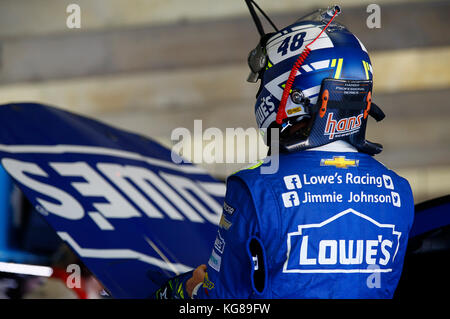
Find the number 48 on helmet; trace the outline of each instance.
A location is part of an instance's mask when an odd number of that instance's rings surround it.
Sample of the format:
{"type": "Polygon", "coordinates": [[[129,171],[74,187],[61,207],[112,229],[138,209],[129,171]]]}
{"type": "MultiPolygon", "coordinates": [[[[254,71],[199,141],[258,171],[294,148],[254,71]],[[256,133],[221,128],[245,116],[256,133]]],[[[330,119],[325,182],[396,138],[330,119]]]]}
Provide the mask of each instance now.
{"type": "Polygon", "coordinates": [[[317,10],[301,18],[294,23],[280,30],[275,25],[253,0],[245,0],[261,37],[257,46],[249,53],[248,62],[251,71],[247,81],[252,82],[260,81],[260,87],[256,97],[255,112],[256,120],[266,143],[270,142],[270,129],[275,128],[279,129],[281,151],[290,152],[321,146],[339,140],[344,140],[362,152],[373,155],[382,151],[382,145],[366,141],[365,134],[369,114],[378,121],[384,119],[384,113],[372,100],[373,69],[368,53],[361,41],[344,26],[334,20],[342,12],[339,6],[317,10]],[[269,33],[265,32],[255,8],[267,19],[275,31],[269,33]]]}

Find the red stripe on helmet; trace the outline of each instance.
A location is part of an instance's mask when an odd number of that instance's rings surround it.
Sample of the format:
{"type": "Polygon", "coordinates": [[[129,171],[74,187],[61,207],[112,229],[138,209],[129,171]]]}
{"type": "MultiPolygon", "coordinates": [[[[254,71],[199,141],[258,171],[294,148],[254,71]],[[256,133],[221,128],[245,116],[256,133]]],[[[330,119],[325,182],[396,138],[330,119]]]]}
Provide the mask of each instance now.
{"type": "Polygon", "coordinates": [[[312,50],[308,47],[316,41],[327,28],[333,20],[338,13],[338,10],[335,10],[334,14],[330,20],[315,39],[307,45],[306,45],[304,50],[299,56],[297,60],[294,64],[292,68],[285,86],[276,117],[276,122],[281,125],[283,121],[287,116],[285,110],[288,98],[293,84],[298,70],[301,66],[311,51],[312,50]]]}

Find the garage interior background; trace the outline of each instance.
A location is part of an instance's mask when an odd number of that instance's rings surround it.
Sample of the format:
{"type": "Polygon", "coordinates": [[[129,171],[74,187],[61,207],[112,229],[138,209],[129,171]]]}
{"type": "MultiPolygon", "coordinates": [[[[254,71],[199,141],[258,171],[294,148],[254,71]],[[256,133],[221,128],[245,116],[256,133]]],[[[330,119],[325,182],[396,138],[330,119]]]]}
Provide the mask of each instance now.
{"type": "MultiPolygon", "coordinates": [[[[221,129],[241,127],[245,129],[256,126],[253,111],[257,86],[246,82],[248,71],[246,56],[259,39],[244,2],[240,0],[94,0],[38,0],[32,1],[0,0],[0,104],[21,101],[31,101],[49,104],[98,119],[112,125],[148,136],[169,147],[173,145],[170,134],[174,128],[183,127],[193,130],[194,119],[203,119],[203,130],[213,126],[221,129]],[[73,2],[81,7],[81,29],[68,29],[66,8],[73,2]]],[[[381,8],[381,29],[368,29],[366,6],[374,1],[347,0],[338,2],[344,13],[337,19],[357,35],[369,51],[374,69],[374,100],[386,113],[386,119],[378,124],[370,120],[367,139],[384,144],[384,151],[376,158],[409,179],[414,191],[416,203],[448,193],[450,188],[450,35],[447,30],[450,13],[450,1],[397,1],[377,0],[381,8]]],[[[287,25],[315,8],[325,7],[335,2],[319,0],[285,0],[281,1],[259,0],[258,2],[280,27],[287,25]]],[[[213,176],[222,179],[245,164],[204,164],[213,176]]],[[[248,145],[240,144],[237,151],[248,153],[248,145]]]]}

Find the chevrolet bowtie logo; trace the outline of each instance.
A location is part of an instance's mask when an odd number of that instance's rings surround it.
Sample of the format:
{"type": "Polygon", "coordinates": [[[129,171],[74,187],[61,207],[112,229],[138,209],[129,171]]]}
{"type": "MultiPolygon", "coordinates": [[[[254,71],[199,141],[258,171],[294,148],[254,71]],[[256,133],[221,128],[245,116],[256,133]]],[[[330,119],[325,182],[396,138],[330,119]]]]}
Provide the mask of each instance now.
{"type": "Polygon", "coordinates": [[[338,168],[343,168],[354,167],[358,166],[359,162],[359,160],[350,159],[346,159],[345,156],[334,156],[333,159],[321,159],[321,161],[320,165],[323,166],[334,166],[338,168]]]}

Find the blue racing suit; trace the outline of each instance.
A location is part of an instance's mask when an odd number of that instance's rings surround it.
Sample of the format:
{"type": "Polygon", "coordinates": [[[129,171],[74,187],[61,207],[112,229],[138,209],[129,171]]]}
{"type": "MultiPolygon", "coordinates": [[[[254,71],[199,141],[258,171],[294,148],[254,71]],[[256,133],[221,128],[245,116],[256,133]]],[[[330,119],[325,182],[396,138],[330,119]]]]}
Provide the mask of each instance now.
{"type": "Polygon", "coordinates": [[[367,154],[355,152],[334,152],[313,150],[279,155],[279,171],[274,174],[261,174],[260,167],[242,170],[227,178],[227,191],[221,220],[208,264],[204,282],[196,287],[193,298],[392,298],[400,277],[409,233],[413,222],[414,210],[413,196],[408,182],[367,154]]]}

